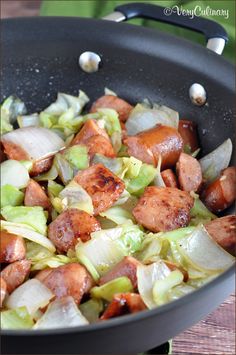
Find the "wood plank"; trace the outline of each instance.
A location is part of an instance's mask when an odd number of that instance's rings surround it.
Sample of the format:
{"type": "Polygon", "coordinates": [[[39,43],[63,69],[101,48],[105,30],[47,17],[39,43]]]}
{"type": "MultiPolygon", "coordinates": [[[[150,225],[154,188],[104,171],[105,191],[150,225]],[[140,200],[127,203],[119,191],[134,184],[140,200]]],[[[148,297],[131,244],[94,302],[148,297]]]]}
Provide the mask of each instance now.
{"type": "Polygon", "coordinates": [[[235,338],[235,295],[232,295],[205,319],[201,321],[194,326],[179,335],[173,339],[173,348],[172,355],[183,354],[211,354],[209,355],[227,354],[236,355],[235,338]]]}

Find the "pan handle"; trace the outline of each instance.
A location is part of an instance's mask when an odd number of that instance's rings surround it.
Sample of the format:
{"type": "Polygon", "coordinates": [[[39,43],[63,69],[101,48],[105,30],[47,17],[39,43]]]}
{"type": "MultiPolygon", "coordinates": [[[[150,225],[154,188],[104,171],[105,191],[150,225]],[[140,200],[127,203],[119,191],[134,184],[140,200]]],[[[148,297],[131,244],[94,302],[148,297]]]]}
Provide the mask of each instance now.
{"type": "Polygon", "coordinates": [[[166,8],[156,5],[149,4],[145,3],[131,3],[122,5],[116,7],[114,12],[107,16],[103,17],[103,19],[119,22],[124,21],[138,17],[143,18],[155,20],[166,23],[171,24],[185,28],[202,33],[205,35],[207,42],[207,48],[220,55],[223,52],[225,44],[228,40],[227,34],[224,28],[219,24],[217,22],[190,14],[186,15],[181,13],[176,5],[171,8],[166,8]]]}

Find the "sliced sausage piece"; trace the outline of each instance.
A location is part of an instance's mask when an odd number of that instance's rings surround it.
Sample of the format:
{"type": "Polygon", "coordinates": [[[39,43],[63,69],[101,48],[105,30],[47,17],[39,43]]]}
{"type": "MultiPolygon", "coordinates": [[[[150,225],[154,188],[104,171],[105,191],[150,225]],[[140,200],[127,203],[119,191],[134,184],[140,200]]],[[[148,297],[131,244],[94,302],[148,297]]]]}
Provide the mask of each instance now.
{"type": "Polygon", "coordinates": [[[177,179],[174,173],[171,169],[166,169],[161,172],[161,175],[166,187],[175,187],[177,188],[178,186],[177,179]]]}
{"type": "Polygon", "coordinates": [[[224,170],[219,178],[214,181],[204,189],[202,193],[201,198],[206,205],[213,213],[217,213],[222,211],[232,205],[236,198],[236,167],[229,167],[224,170]]]}
{"type": "Polygon", "coordinates": [[[26,248],[25,243],[22,237],[3,231],[1,231],[0,248],[0,262],[3,263],[11,263],[20,260],[24,259],[26,254],[26,248]]]}
{"type": "Polygon", "coordinates": [[[0,141],[0,163],[1,163],[6,160],[7,160],[7,157],[5,153],[4,154],[4,149],[2,144],[0,141]]]}
{"type": "Polygon", "coordinates": [[[207,223],[205,226],[206,229],[212,238],[223,248],[228,252],[235,256],[236,256],[236,216],[234,215],[229,215],[224,217],[218,218],[207,223]]]}
{"type": "Polygon", "coordinates": [[[89,138],[83,143],[88,149],[88,153],[91,161],[95,154],[100,154],[106,156],[106,157],[115,158],[116,156],[115,152],[110,140],[101,135],[97,135],[89,138]]]}
{"type": "Polygon", "coordinates": [[[115,267],[100,278],[99,284],[101,285],[119,277],[125,276],[129,278],[135,290],[137,287],[137,276],[136,274],[138,265],[142,265],[141,264],[138,260],[133,257],[129,256],[126,256],[123,260],[114,266],[115,267]]]}
{"type": "Polygon", "coordinates": [[[166,188],[151,186],[146,188],[143,195],[142,195],[133,211],[133,214],[137,222],[146,228],[153,232],[166,231],[173,230],[188,225],[190,218],[190,210],[193,206],[194,200],[189,193],[175,188],[166,187],[166,188]]]}
{"type": "Polygon", "coordinates": [[[35,278],[42,282],[43,282],[52,271],[54,269],[50,268],[45,268],[47,269],[44,269],[40,271],[36,274],[35,278]]]}
{"type": "Polygon", "coordinates": [[[5,281],[7,285],[7,290],[9,294],[14,291],[17,287],[21,285],[29,275],[31,266],[31,261],[27,260],[20,260],[22,261],[17,261],[5,267],[1,272],[1,276],[5,281]]]}
{"type": "Polygon", "coordinates": [[[81,144],[85,143],[86,140],[92,137],[97,135],[101,135],[106,138],[109,139],[109,137],[105,130],[105,129],[100,128],[96,121],[92,119],[90,119],[86,121],[81,129],[77,134],[73,140],[71,144],[72,145],[81,144]]]}
{"type": "Polygon", "coordinates": [[[70,249],[74,247],[78,242],[79,237],[84,243],[90,239],[90,234],[101,229],[100,224],[95,218],[84,211],[79,210],[75,208],[72,208],[67,210],[62,213],[52,222],[50,224],[48,228],[48,236],[49,238],[57,248],[58,252],[66,252],[70,249]]]}
{"type": "Polygon", "coordinates": [[[24,204],[26,206],[40,206],[44,209],[49,210],[51,206],[50,200],[49,199],[46,193],[40,185],[35,180],[31,179],[28,184],[25,191],[24,204]]]}
{"type": "MultiPolygon", "coordinates": [[[[31,160],[31,159],[28,153],[18,145],[11,142],[3,141],[4,149],[4,151],[9,159],[18,160],[18,161],[23,160],[31,160]]],[[[53,162],[53,156],[51,156],[39,160],[34,162],[32,167],[30,171],[30,176],[34,177],[40,174],[49,170],[50,169],[53,162]]]]}
{"type": "Polygon", "coordinates": [[[168,260],[165,260],[164,262],[171,271],[178,270],[181,272],[182,272],[183,276],[184,276],[183,281],[186,282],[187,282],[189,278],[188,273],[185,269],[178,265],[168,260]]]}
{"type": "Polygon", "coordinates": [[[1,276],[0,278],[0,308],[2,308],[3,304],[3,302],[5,298],[7,291],[7,286],[5,281],[1,276]]]}
{"type": "Polygon", "coordinates": [[[191,191],[197,192],[200,188],[202,184],[202,172],[200,163],[195,158],[190,155],[185,153],[181,153],[178,161],[176,165],[176,169],[178,177],[180,187],[182,190],[190,192],[191,191]]]}
{"type": "Polygon", "coordinates": [[[124,190],[125,186],[123,181],[115,175],[108,169],[101,164],[96,164],[86,169],[78,172],[74,179],[74,180],[84,188],[91,197],[93,202],[94,210],[94,214],[97,215],[102,212],[105,211],[113,205],[117,201],[124,190]]]}
{"type": "Polygon", "coordinates": [[[118,294],[114,295],[112,302],[109,304],[107,308],[103,314],[99,319],[104,320],[131,313],[136,313],[146,309],[146,307],[139,294],[131,293],[120,293],[122,294],[118,294]]]}
{"type": "Polygon", "coordinates": [[[114,158],[116,156],[112,145],[108,135],[105,130],[105,129],[100,128],[95,120],[89,119],[91,120],[86,121],[83,127],[82,128],[73,140],[71,144],[72,145],[81,144],[85,145],[88,149],[89,154],[91,160],[95,154],[101,154],[110,157],[114,158]]]}
{"type": "Polygon", "coordinates": [[[2,142],[4,149],[5,154],[7,155],[8,159],[19,160],[30,160],[29,157],[28,153],[21,147],[17,144],[15,144],[6,140],[5,141],[3,137],[2,139],[2,142]]]}
{"type": "Polygon", "coordinates": [[[94,102],[90,110],[91,113],[95,112],[100,108],[108,108],[113,109],[119,114],[119,118],[121,122],[126,122],[129,116],[129,115],[133,108],[134,107],[124,100],[116,96],[110,95],[104,95],[94,102]]]}
{"type": "Polygon", "coordinates": [[[34,177],[47,171],[50,169],[53,163],[54,156],[50,156],[50,157],[45,158],[37,161],[33,163],[32,169],[31,169],[29,173],[31,177],[34,177]]]}
{"type": "Polygon", "coordinates": [[[195,122],[187,120],[179,120],[179,123],[178,130],[183,140],[184,144],[184,146],[188,146],[191,150],[191,152],[192,152],[196,151],[199,147],[197,133],[197,126],[195,122]]]}
{"type": "Polygon", "coordinates": [[[180,154],[183,149],[183,141],[180,135],[176,129],[172,127],[167,126],[163,126],[158,124],[153,128],[141,132],[134,136],[129,136],[123,141],[128,147],[128,154],[137,158],[146,163],[156,165],[160,156],[162,157],[162,169],[174,167],[178,159],[180,154]]]}
{"type": "Polygon", "coordinates": [[[51,270],[51,271],[42,281],[52,292],[57,298],[61,298],[65,296],[72,296],[77,304],[79,304],[84,294],[88,293],[94,283],[91,276],[85,268],[85,267],[77,263],[71,263],[56,268],[51,270]]]}

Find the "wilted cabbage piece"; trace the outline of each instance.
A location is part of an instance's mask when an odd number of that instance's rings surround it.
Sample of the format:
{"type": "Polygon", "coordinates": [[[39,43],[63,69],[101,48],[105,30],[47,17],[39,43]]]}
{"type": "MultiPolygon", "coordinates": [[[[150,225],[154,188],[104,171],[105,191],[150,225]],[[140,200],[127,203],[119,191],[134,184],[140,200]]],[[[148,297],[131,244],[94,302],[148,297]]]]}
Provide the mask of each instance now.
{"type": "Polygon", "coordinates": [[[28,309],[24,306],[10,310],[6,310],[1,312],[1,328],[4,329],[30,329],[33,327],[34,323],[32,318],[27,310],[28,309]]]}
{"type": "Polygon", "coordinates": [[[1,131],[0,133],[1,135],[5,133],[9,132],[13,130],[13,125],[12,125],[16,120],[18,115],[22,115],[26,113],[26,107],[24,103],[18,98],[14,96],[9,96],[1,105],[1,131]]]}
{"type": "Polygon", "coordinates": [[[19,206],[23,203],[24,197],[24,193],[20,191],[15,187],[11,185],[5,185],[0,188],[0,192],[1,208],[7,206],[19,206]]]}
{"type": "Polygon", "coordinates": [[[27,225],[33,228],[40,233],[44,235],[46,234],[46,225],[47,219],[45,215],[45,213],[42,207],[34,207],[18,206],[14,207],[10,206],[5,206],[7,207],[2,208],[1,213],[4,218],[8,221],[10,222],[21,223],[27,226],[27,225]]]}

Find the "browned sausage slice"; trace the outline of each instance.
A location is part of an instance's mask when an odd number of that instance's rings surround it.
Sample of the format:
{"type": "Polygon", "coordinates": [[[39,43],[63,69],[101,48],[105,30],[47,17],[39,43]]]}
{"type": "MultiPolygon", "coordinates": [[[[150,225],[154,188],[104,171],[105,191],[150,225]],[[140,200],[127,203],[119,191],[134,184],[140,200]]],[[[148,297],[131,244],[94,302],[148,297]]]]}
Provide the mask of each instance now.
{"type": "Polygon", "coordinates": [[[0,254],[0,262],[3,263],[11,263],[25,258],[26,250],[25,243],[22,237],[3,231],[1,231],[0,254]]]}
{"type": "Polygon", "coordinates": [[[88,148],[88,152],[91,160],[93,158],[95,154],[100,154],[111,158],[115,158],[116,156],[115,152],[110,140],[101,135],[98,135],[91,137],[84,142],[84,145],[88,148]]]}
{"type": "Polygon", "coordinates": [[[0,308],[2,308],[3,302],[5,298],[7,291],[7,286],[5,281],[1,276],[0,279],[0,308]]]}
{"type": "Polygon", "coordinates": [[[217,213],[227,208],[232,205],[236,198],[236,167],[229,167],[222,172],[221,176],[206,187],[202,193],[201,198],[206,205],[212,212],[217,213]]]}
{"type": "Polygon", "coordinates": [[[28,276],[30,272],[31,265],[31,261],[27,260],[20,260],[22,261],[17,261],[5,267],[1,272],[1,276],[5,281],[7,285],[7,290],[9,294],[12,292],[19,286],[23,283],[28,276]]]}
{"type": "Polygon", "coordinates": [[[105,129],[100,128],[95,120],[91,119],[90,119],[86,121],[81,129],[77,134],[73,140],[71,144],[72,145],[81,144],[85,143],[86,140],[92,137],[97,135],[101,135],[106,138],[109,139],[109,137],[105,130],[105,129]]]}
{"type": "Polygon", "coordinates": [[[234,215],[229,215],[224,217],[218,218],[207,223],[205,226],[206,229],[212,238],[223,248],[228,252],[235,256],[236,256],[236,216],[234,215]]]}
{"type": "Polygon", "coordinates": [[[50,201],[46,193],[43,189],[37,182],[32,179],[31,179],[28,184],[26,188],[25,193],[24,202],[25,206],[40,206],[45,209],[48,210],[50,209],[51,205],[50,201]]]}
{"type": "Polygon", "coordinates": [[[138,203],[134,209],[133,214],[137,222],[151,231],[155,232],[173,230],[177,228],[184,227],[189,223],[190,217],[190,210],[193,206],[194,200],[189,193],[175,188],[166,187],[166,188],[150,186],[146,188],[138,203]]]}
{"type": "Polygon", "coordinates": [[[4,154],[4,149],[2,144],[0,141],[0,163],[1,163],[6,160],[7,160],[7,157],[5,153],[4,154]]]}
{"type": "Polygon", "coordinates": [[[139,294],[131,293],[121,293],[123,294],[118,294],[114,295],[112,302],[109,304],[107,308],[103,314],[99,319],[104,320],[131,313],[136,313],[146,309],[146,307],[139,294]]]}
{"type": "Polygon", "coordinates": [[[37,161],[33,163],[33,166],[29,173],[30,173],[30,176],[33,177],[43,173],[49,170],[51,167],[52,166],[54,157],[52,156],[53,157],[48,157],[37,161]]]}
{"type": "Polygon", "coordinates": [[[112,145],[108,135],[107,134],[105,130],[105,129],[100,128],[95,120],[89,119],[91,120],[86,121],[84,125],[72,142],[71,145],[81,144],[85,145],[88,149],[88,152],[91,159],[92,159],[95,154],[101,154],[110,157],[114,158],[116,156],[112,145]]]}
{"type": "Polygon", "coordinates": [[[52,292],[57,298],[61,298],[65,296],[72,296],[77,304],[79,304],[84,294],[88,293],[93,285],[93,281],[91,276],[88,272],[83,266],[78,263],[70,263],[72,264],[67,264],[56,268],[51,270],[51,271],[42,281],[52,292]]]}
{"type": "Polygon", "coordinates": [[[130,113],[133,108],[134,107],[124,100],[118,97],[111,95],[104,95],[94,102],[90,110],[92,113],[97,111],[97,109],[102,108],[107,108],[114,109],[119,115],[119,117],[120,121],[125,122],[128,118],[130,113]]]}
{"type": "Polygon", "coordinates": [[[9,159],[18,160],[30,160],[29,154],[21,147],[17,144],[12,143],[14,142],[9,142],[3,139],[2,142],[2,143],[4,147],[4,151],[5,153],[9,159]]]}
{"type": "Polygon", "coordinates": [[[195,122],[187,120],[179,120],[179,123],[178,130],[183,140],[184,144],[184,146],[188,146],[191,150],[191,152],[192,152],[196,151],[199,147],[197,133],[197,126],[195,122]]]}
{"type": "Polygon", "coordinates": [[[135,290],[137,287],[137,276],[136,274],[138,265],[142,264],[136,259],[130,256],[126,256],[123,260],[116,265],[115,265],[113,269],[108,272],[100,279],[99,284],[101,285],[119,277],[125,276],[129,278],[135,290]]]}
{"type": "Polygon", "coordinates": [[[124,190],[125,186],[123,181],[115,175],[108,169],[101,164],[96,164],[82,171],[79,171],[75,177],[75,181],[83,187],[91,197],[93,202],[94,210],[94,214],[97,215],[102,212],[105,211],[113,205],[117,201],[124,190]]]}
{"type": "Polygon", "coordinates": [[[49,239],[53,242],[59,252],[67,252],[70,248],[74,248],[74,247],[78,242],[78,237],[84,242],[90,239],[90,234],[101,229],[100,224],[95,218],[84,211],[79,210],[75,208],[72,208],[65,211],[58,216],[54,221],[50,223],[48,230],[48,235],[49,239]]]}
{"type": "Polygon", "coordinates": [[[166,187],[175,187],[177,188],[178,186],[177,179],[174,173],[171,169],[166,169],[161,172],[161,175],[166,187]]]}
{"type": "MultiPolygon", "coordinates": [[[[9,159],[18,160],[18,161],[23,160],[31,160],[31,159],[28,153],[18,145],[11,142],[3,141],[4,149],[4,151],[9,159]]],[[[33,177],[38,175],[49,170],[51,166],[53,161],[53,157],[51,156],[50,156],[34,162],[31,170],[30,171],[30,175],[33,177]]]]}
{"type": "Polygon", "coordinates": [[[54,269],[50,268],[45,268],[47,269],[44,269],[38,272],[35,277],[36,278],[40,281],[43,282],[51,272],[54,269]]]}
{"type": "Polygon", "coordinates": [[[182,190],[190,192],[191,191],[197,192],[199,189],[202,183],[202,172],[200,163],[193,157],[192,156],[185,153],[181,153],[178,161],[176,165],[176,169],[178,177],[180,187],[182,190]]]}
{"type": "Polygon", "coordinates": [[[178,159],[180,154],[183,149],[183,141],[180,135],[176,129],[172,127],[167,126],[157,125],[155,127],[139,133],[134,136],[129,136],[123,141],[128,147],[128,154],[137,158],[146,163],[156,165],[160,156],[162,157],[162,169],[174,167],[178,159]]]}

